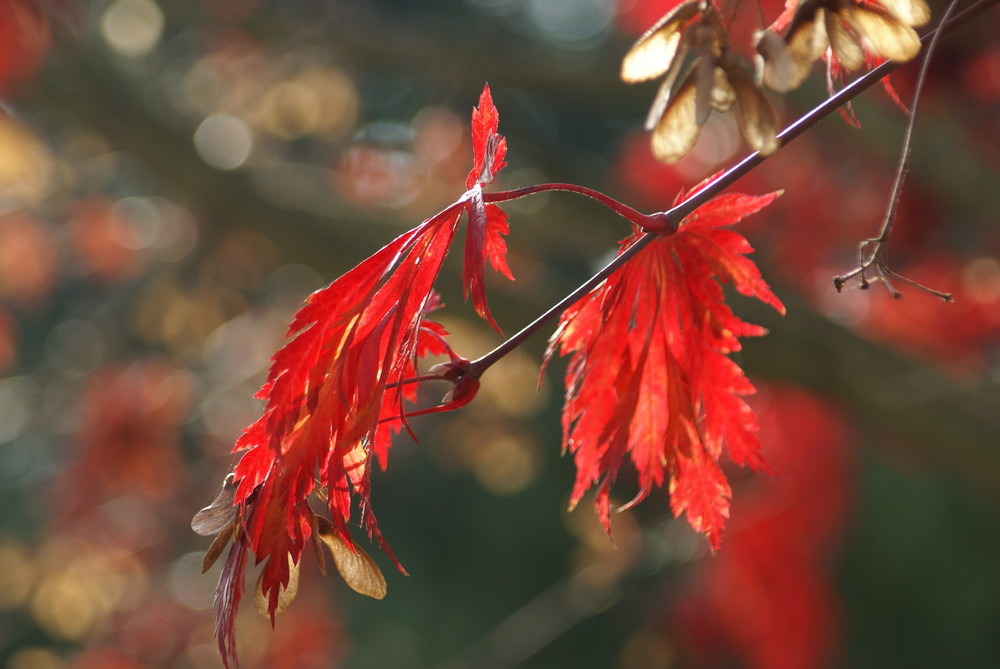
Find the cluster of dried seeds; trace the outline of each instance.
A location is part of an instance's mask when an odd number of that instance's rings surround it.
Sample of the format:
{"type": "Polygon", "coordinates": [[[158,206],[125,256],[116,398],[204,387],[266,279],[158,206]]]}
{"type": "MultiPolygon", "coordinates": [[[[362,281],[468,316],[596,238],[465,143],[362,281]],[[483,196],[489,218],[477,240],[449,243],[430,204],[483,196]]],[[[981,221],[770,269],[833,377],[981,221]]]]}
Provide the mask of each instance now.
{"type": "Polygon", "coordinates": [[[764,86],[777,93],[786,93],[800,85],[821,57],[850,73],[876,61],[890,59],[904,62],[913,59],[920,50],[921,41],[914,28],[928,22],[931,14],[924,0],[883,0],[881,5],[851,0],[807,0],[798,6],[784,38],[771,28],[757,33],[756,46],[758,55],[756,73],[729,48],[728,37],[719,9],[707,0],[686,0],[670,11],[640,37],[623,59],[620,78],[630,84],[664,76],[646,120],[646,129],[653,132],[651,143],[654,155],[663,162],[676,162],[693,148],[704,125],[712,111],[725,112],[737,108],[739,129],[748,146],[766,156],[778,148],[776,115],[763,91],[764,86]]]}

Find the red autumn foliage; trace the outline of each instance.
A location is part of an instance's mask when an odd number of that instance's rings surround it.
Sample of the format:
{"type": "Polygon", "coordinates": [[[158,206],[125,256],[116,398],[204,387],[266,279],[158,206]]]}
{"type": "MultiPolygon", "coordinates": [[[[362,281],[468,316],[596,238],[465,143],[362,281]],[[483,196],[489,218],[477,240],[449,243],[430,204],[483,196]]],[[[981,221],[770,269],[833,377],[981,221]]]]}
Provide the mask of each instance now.
{"type": "Polygon", "coordinates": [[[69,669],[141,669],[142,664],[119,650],[103,647],[88,649],[76,656],[68,666],[69,669]]]}
{"type": "Polygon", "coordinates": [[[111,284],[131,278],[142,269],[143,255],[139,231],[134,223],[114,207],[114,201],[107,197],[95,196],[74,202],[69,212],[70,223],[69,227],[70,237],[76,256],[85,272],[99,281],[111,284]]]}
{"type": "Polygon", "coordinates": [[[905,267],[902,273],[916,282],[954,295],[954,302],[948,306],[947,318],[942,318],[941,299],[903,285],[898,286],[908,291],[903,300],[893,300],[888,292],[880,289],[869,291],[867,309],[856,325],[859,330],[870,337],[884,341],[909,354],[931,358],[947,370],[957,373],[982,373],[988,369],[991,352],[1000,339],[1000,265],[994,257],[982,256],[963,262],[959,259],[942,253],[905,267]]]}
{"type": "MultiPolygon", "coordinates": [[[[753,296],[783,313],[784,309],[745,254],[753,251],[744,237],[724,228],[769,205],[780,193],[758,196],[728,193],[711,200],[681,222],[676,233],[658,238],[586,297],[565,311],[548,350],[571,356],[566,375],[566,402],[563,414],[563,450],[574,453],[577,475],[570,502],[574,506],[590,486],[597,484],[595,506],[604,525],[610,530],[610,489],[627,457],[638,472],[639,490],[631,506],[668,481],[674,516],[685,512],[692,527],[706,535],[714,550],[721,545],[723,527],[729,514],[730,487],[718,463],[724,446],[734,462],[759,470],[768,470],[758,442],[756,417],[742,398],[755,390],[728,354],[740,350],[739,337],[762,335],[763,329],[738,319],[724,302],[722,283],[730,283],[743,295],[753,296]]],[[[620,244],[622,252],[638,241],[642,233],[637,230],[620,244]]]]}
{"type": "Polygon", "coordinates": [[[38,219],[26,212],[17,211],[0,217],[0,297],[23,309],[40,309],[47,301],[57,279],[56,265],[58,253],[51,232],[38,219]]]}
{"type": "MultiPolygon", "coordinates": [[[[370,500],[372,455],[385,469],[392,433],[407,425],[404,400],[414,400],[418,359],[428,354],[452,354],[445,341],[446,330],[425,318],[440,305],[433,286],[465,212],[469,216],[462,283],[478,314],[497,327],[488,310],[483,276],[486,261],[509,278],[502,235],[507,231],[506,217],[497,205],[484,203],[483,188],[504,165],[506,142],[498,133],[498,116],[487,86],[473,115],[474,166],[468,177],[466,193],[450,206],[403,235],[308,299],[287,330],[292,340],[274,356],[268,379],[256,397],[266,401],[264,415],[245,430],[234,450],[246,452],[235,469],[236,495],[243,530],[238,533],[217,588],[217,635],[226,666],[237,664],[234,635],[235,613],[241,599],[248,549],[254,552],[257,563],[265,561],[260,586],[273,622],[280,592],[290,581],[289,559],[298,564],[305,543],[314,532],[307,497],[318,488],[325,489],[334,532],[350,546],[354,545],[347,526],[356,503],[366,530],[395,561],[379,531],[370,500]]],[[[455,408],[472,400],[477,383],[456,380],[458,386],[439,409],[455,408]]]]}
{"type": "Polygon", "coordinates": [[[332,612],[329,598],[319,590],[300,594],[295,605],[284,613],[291,618],[275,632],[273,638],[269,639],[265,651],[255,665],[272,669],[323,669],[339,665],[338,659],[347,647],[344,631],[336,616],[332,612]]]}
{"type": "Polygon", "coordinates": [[[738,514],[733,518],[725,550],[698,566],[692,585],[676,605],[672,631],[694,667],[741,666],[756,669],[813,669],[831,665],[839,637],[839,602],[833,581],[834,556],[846,519],[851,483],[850,430],[841,414],[825,400],[793,386],[764,387],[757,409],[768,458],[783,475],[775,478],[758,477],[744,485],[738,514]]]}
{"type": "Polygon", "coordinates": [[[28,79],[35,75],[43,63],[51,42],[51,37],[47,18],[37,0],[1,0],[0,5],[0,93],[7,94],[11,87],[28,79]]]}
{"type": "Polygon", "coordinates": [[[0,372],[4,372],[17,359],[18,339],[15,323],[8,312],[4,309],[0,309],[0,372]]]}
{"type": "Polygon", "coordinates": [[[81,513],[117,495],[131,495],[150,502],[161,502],[177,493],[184,471],[179,450],[181,424],[190,407],[193,389],[191,380],[186,371],[165,360],[151,359],[127,364],[113,364],[94,374],[81,395],[76,444],[76,459],[64,476],[67,485],[61,486],[64,507],[69,514],[81,513]]]}

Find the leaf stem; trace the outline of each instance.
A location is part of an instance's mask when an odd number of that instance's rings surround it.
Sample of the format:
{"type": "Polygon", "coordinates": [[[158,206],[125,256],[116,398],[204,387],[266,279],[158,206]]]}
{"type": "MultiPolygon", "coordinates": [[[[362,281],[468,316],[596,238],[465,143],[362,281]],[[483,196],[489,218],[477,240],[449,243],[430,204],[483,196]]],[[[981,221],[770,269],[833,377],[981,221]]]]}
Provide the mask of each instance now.
{"type": "Polygon", "coordinates": [[[431,381],[447,381],[449,380],[438,375],[432,374],[425,374],[407,378],[399,381],[387,383],[386,385],[386,389],[393,389],[399,387],[403,387],[414,384],[420,384],[431,381]]]}
{"type": "Polygon", "coordinates": [[[512,190],[489,193],[484,193],[484,201],[491,203],[507,201],[542,192],[561,191],[573,192],[596,200],[635,225],[646,230],[655,230],[659,232],[673,232],[665,227],[664,213],[645,214],[597,190],[580,185],[565,183],[547,183],[534,185],[512,190]]]}

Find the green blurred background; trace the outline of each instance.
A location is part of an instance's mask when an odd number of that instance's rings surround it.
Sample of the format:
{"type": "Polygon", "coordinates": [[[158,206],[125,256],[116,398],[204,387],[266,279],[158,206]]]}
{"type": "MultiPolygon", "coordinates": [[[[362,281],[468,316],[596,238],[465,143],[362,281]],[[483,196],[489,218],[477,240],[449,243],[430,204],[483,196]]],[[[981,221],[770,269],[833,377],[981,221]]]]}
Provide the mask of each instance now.
{"type": "MultiPolygon", "coordinates": [[[[9,102],[0,124],[0,663],[13,669],[219,667],[210,602],[219,567],[199,575],[205,541],[187,526],[233,464],[232,442],[261,409],[253,396],[300,300],[460,195],[472,160],[467,121],[484,83],[489,81],[510,149],[500,188],[559,180],[597,188],[651,212],[668,207],[677,193],[744,155],[731,117],[713,116],[694,154],[674,167],[654,164],[640,128],[655,85],[627,87],[617,81],[618,61],[643,25],[654,20],[664,3],[602,0],[253,0],[54,2],[7,1],[0,6],[0,74],[9,102]]],[[[776,205],[743,225],[767,279],[789,308],[785,318],[736,296],[736,312],[771,331],[736,356],[761,387],[765,453],[778,431],[799,463],[768,482],[735,469],[731,533],[718,556],[671,514],[665,491],[615,518],[613,547],[585,504],[567,514],[573,459],[560,456],[561,360],[534,391],[545,338],[539,335],[488,373],[476,402],[457,413],[414,420],[419,445],[400,437],[372,493],[381,528],[411,576],[403,577],[377,555],[389,581],[389,597],[373,602],[320,575],[307,554],[301,592],[272,633],[248,603],[239,620],[241,656],[246,667],[836,667],[1000,667],[1000,247],[996,224],[1000,203],[1000,24],[989,14],[944,40],[928,81],[892,257],[904,273],[957,296],[950,306],[910,288],[895,302],[879,287],[835,293],[831,279],[853,266],[857,242],[874,232],[884,208],[905,116],[880,90],[854,103],[861,130],[833,116],[736,186],[748,192],[787,189],[776,205]],[[808,503],[785,493],[777,533],[742,544],[756,525],[745,520],[764,489],[786,490],[801,470],[808,503]],[[783,397],[810,397],[827,422],[798,420],[783,397]],[[759,580],[759,601],[777,610],[769,627],[763,607],[746,609],[747,585],[766,572],[785,585],[759,580]],[[786,584],[803,543],[814,547],[802,588],[786,584]],[[819,442],[836,454],[836,469],[812,453],[819,442]]],[[[490,281],[491,310],[510,335],[593,273],[628,232],[624,222],[590,201],[553,193],[510,204],[510,264],[517,282],[490,281]]],[[[462,301],[455,257],[440,284],[456,350],[471,359],[500,342],[462,301]]],[[[825,95],[820,69],[802,91],[774,102],[786,123],[825,95]]],[[[914,86],[912,65],[893,78],[904,99],[914,86]]],[[[616,498],[625,503],[635,490],[625,471],[616,498]]]]}

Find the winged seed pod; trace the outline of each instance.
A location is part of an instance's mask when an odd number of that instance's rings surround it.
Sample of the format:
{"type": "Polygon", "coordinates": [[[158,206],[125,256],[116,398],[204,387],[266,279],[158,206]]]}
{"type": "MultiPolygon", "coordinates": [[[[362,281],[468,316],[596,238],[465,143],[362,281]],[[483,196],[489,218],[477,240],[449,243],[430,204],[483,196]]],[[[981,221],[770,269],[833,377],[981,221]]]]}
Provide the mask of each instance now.
{"type": "Polygon", "coordinates": [[[912,27],[919,27],[924,25],[929,22],[931,15],[929,7],[924,0],[881,0],[879,4],[900,21],[903,23],[912,27]]]}
{"type": "MultiPolygon", "coordinates": [[[[387,593],[387,583],[383,574],[371,556],[358,546],[351,546],[334,532],[331,523],[323,517],[315,517],[313,540],[318,554],[322,556],[319,547],[320,543],[325,544],[332,555],[336,569],[347,585],[356,592],[377,599],[383,599],[387,593]]],[[[263,589],[263,574],[259,577],[255,590],[254,602],[258,613],[266,618],[284,611],[297,595],[301,560],[297,563],[288,555],[289,567],[289,581],[278,593],[277,605],[272,615],[269,609],[269,600],[263,589]]],[[[321,573],[326,574],[325,562],[321,561],[321,573]]]]}
{"type": "Polygon", "coordinates": [[[621,77],[627,83],[644,81],[666,74],[646,118],[646,129],[652,131],[651,146],[656,159],[666,163],[678,161],[694,147],[702,127],[713,110],[724,114],[736,105],[739,113],[738,123],[742,136],[751,148],[765,155],[777,149],[777,118],[767,99],[743,62],[729,51],[726,33],[718,10],[690,1],[680,5],[663,17],[636,42],[623,59],[621,77]],[[682,79],[680,74],[689,53],[695,55],[682,79]]]}
{"type": "Polygon", "coordinates": [[[300,567],[301,561],[295,562],[291,556],[287,556],[289,571],[288,583],[280,589],[277,599],[277,604],[272,613],[269,609],[269,597],[264,592],[264,572],[260,574],[255,588],[254,597],[255,608],[261,616],[273,619],[273,616],[283,612],[295,598],[298,591],[300,567]]]}
{"type": "Polygon", "coordinates": [[[192,519],[191,526],[196,533],[202,536],[210,536],[215,535],[215,539],[204,556],[202,566],[202,573],[206,573],[216,561],[230,541],[239,531],[239,524],[236,507],[233,505],[235,493],[234,476],[230,473],[225,477],[220,491],[212,502],[197,513],[192,519]]]}
{"type": "Polygon", "coordinates": [[[348,586],[356,592],[380,600],[387,595],[387,581],[372,557],[357,545],[351,546],[333,531],[331,524],[324,518],[318,516],[317,540],[325,544],[332,554],[337,571],[348,586]]]}
{"type": "Polygon", "coordinates": [[[887,0],[880,6],[869,4],[856,4],[850,0],[806,0],[797,9],[785,40],[769,29],[759,34],[756,46],[763,64],[759,78],[769,89],[783,93],[797,88],[808,74],[814,63],[830,50],[841,68],[847,71],[855,71],[865,66],[868,56],[905,62],[915,57],[920,49],[920,40],[913,27],[925,24],[931,15],[924,0],[887,0]]]}
{"type": "Polygon", "coordinates": [[[699,12],[699,0],[689,0],[680,4],[662,17],[639,38],[623,59],[620,74],[622,81],[630,84],[649,80],[660,76],[672,69],[679,69],[679,63],[683,61],[687,46],[682,41],[682,31],[699,12]]]}

